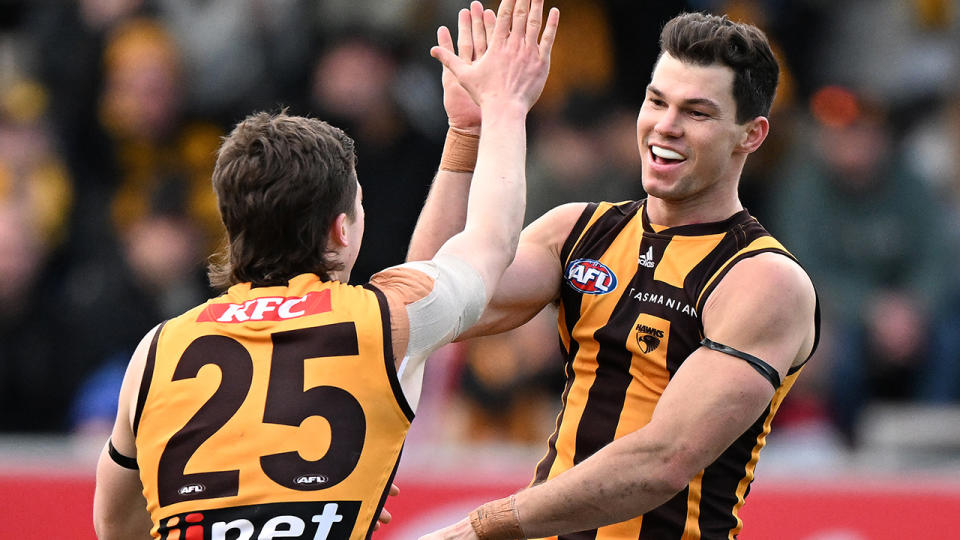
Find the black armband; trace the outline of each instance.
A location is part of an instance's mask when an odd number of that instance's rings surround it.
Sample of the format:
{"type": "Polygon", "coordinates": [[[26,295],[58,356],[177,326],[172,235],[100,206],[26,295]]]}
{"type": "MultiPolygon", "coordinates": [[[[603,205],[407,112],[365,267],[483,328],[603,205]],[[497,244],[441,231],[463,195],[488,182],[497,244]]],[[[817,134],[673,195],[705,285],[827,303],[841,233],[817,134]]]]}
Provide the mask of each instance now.
{"type": "Polygon", "coordinates": [[[775,392],[779,387],[781,383],[779,373],[767,363],[756,357],[733,348],[713,341],[705,337],[701,342],[701,345],[713,350],[739,358],[745,361],[752,367],[769,381],[773,385],[775,392]]]}
{"type": "Polygon", "coordinates": [[[116,449],[111,440],[108,440],[108,454],[113,461],[120,466],[132,470],[139,470],[138,464],[136,459],[123,455],[116,449]]]}

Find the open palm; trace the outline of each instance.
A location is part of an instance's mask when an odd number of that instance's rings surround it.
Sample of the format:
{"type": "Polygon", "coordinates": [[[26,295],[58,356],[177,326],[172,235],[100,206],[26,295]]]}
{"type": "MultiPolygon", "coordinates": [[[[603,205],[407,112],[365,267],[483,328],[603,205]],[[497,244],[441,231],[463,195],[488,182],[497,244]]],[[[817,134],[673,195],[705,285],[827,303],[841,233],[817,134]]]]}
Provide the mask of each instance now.
{"type": "MultiPolygon", "coordinates": [[[[453,40],[447,27],[441,27],[438,32],[438,46],[456,53],[464,62],[471,63],[483,55],[487,47],[487,38],[491,36],[497,18],[492,10],[484,10],[480,1],[473,1],[469,9],[460,10],[458,21],[457,51],[454,51],[453,40]]],[[[480,107],[474,101],[448,68],[444,66],[442,76],[443,98],[444,108],[447,114],[450,127],[476,134],[480,133],[481,119],[480,107]]]]}
{"type": "MultiPolygon", "coordinates": [[[[481,108],[489,101],[504,102],[509,101],[528,111],[542,91],[549,70],[550,54],[556,34],[560,11],[551,8],[544,30],[542,39],[538,39],[543,21],[543,0],[503,0],[496,15],[482,12],[479,22],[477,15],[478,6],[470,6],[473,11],[461,10],[459,24],[459,55],[454,52],[448,31],[442,28],[438,33],[438,46],[431,49],[431,54],[440,61],[481,108]],[[482,40],[485,50],[482,55],[477,55],[476,50],[482,40]],[[468,32],[472,40],[465,39],[468,32]]],[[[448,114],[456,113],[458,121],[469,120],[464,110],[448,110],[448,114]]],[[[464,103],[458,100],[457,107],[464,103]]]]}

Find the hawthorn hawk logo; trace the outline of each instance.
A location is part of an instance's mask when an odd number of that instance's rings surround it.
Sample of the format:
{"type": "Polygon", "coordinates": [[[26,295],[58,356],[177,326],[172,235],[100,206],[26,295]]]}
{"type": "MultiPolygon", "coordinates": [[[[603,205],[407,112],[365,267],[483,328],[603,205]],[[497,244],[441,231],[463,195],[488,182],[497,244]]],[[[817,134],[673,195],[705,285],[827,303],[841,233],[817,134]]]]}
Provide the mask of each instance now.
{"type": "Polygon", "coordinates": [[[641,324],[636,324],[636,336],[638,347],[643,354],[648,354],[654,351],[660,344],[664,336],[664,331],[641,324]]]}

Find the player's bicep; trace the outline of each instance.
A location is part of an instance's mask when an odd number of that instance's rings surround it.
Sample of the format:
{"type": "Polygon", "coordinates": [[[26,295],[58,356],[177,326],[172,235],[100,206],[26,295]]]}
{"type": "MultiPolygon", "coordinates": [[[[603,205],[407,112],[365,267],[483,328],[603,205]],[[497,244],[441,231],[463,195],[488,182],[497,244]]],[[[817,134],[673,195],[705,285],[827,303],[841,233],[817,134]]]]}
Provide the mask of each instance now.
{"type": "Polygon", "coordinates": [[[708,299],[703,310],[704,337],[712,341],[750,356],[775,370],[782,381],[790,368],[803,362],[810,354],[816,337],[815,320],[816,299],[812,284],[799,265],[781,254],[766,253],[738,262],[725,276],[708,299]]]}
{"type": "Polygon", "coordinates": [[[666,444],[675,445],[672,452],[666,453],[675,457],[678,475],[688,478],[712,462],[759,418],[767,408],[774,393],[772,386],[745,362],[735,357],[701,347],[688,357],[670,380],[657,405],[648,427],[661,435],[666,444]]]}
{"type": "Polygon", "coordinates": [[[702,345],[687,357],[669,382],[654,412],[650,425],[675,447],[682,474],[694,474],[710,463],[765,413],[776,390],[775,380],[785,377],[791,366],[802,362],[810,352],[815,335],[814,321],[815,295],[808,279],[794,262],[781,255],[763,254],[737,263],[726,275],[708,300],[703,313],[704,333],[706,338],[733,349],[733,351],[715,350],[702,345]],[[774,374],[758,368],[757,363],[768,366],[774,374]]]}
{"type": "Polygon", "coordinates": [[[96,485],[94,500],[94,521],[100,539],[150,538],[151,521],[142,492],[142,485],[136,465],[136,448],[132,420],[139,396],[148,350],[158,327],[147,333],[135,350],[125,374],[118,400],[118,413],[110,438],[104,446],[97,464],[96,485]]]}
{"type": "Polygon", "coordinates": [[[146,399],[140,393],[148,352],[156,334],[159,330],[159,325],[147,333],[137,346],[127,367],[118,398],[118,411],[111,435],[111,443],[120,455],[136,459],[136,453],[133,426],[135,412],[140,399],[146,399]]]}

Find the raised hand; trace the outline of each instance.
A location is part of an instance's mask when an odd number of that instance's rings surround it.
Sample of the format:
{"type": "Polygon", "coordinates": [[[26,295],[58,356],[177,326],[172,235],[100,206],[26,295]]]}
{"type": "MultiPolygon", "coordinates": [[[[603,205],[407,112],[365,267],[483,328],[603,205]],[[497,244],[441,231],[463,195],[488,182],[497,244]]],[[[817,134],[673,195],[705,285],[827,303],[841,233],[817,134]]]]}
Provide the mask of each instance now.
{"type": "MultiPolygon", "coordinates": [[[[468,9],[460,10],[458,23],[457,52],[460,59],[467,63],[471,63],[482,56],[486,51],[488,38],[492,37],[497,15],[491,10],[484,10],[480,1],[473,1],[468,9]]],[[[462,130],[469,133],[479,134],[481,123],[480,109],[450,70],[444,66],[442,76],[443,102],[450,127],[462,130]]],[[[453,53],[454,47],[450,32],[446,27],[439,27],[437,35],[439,46],[453,53]]]]}
{"type": "MultiPolygon", "coordinates": [[[[431,55],[441,61],[446,69],[456,77],[460,84],[480,107],[495,102],[503,105],[516,104],[528,111],[542,91],[549,69],[550,55],[555,38],[559,19],[559,11],[555,8],[551,9],[545,26],[543,26],[543,0],[502,0],[497,14],[492,34],[486,39],[486,51],[479,59],[471,63],[464,59],[466,54],[461,46],[460,57],[452,51],[452,39],[444,46],[439,45],[431,49],[431,55]],[[542,38],[538,39],[542,25],[543,29],[542,38]]],[[[478,36],[473,30],[475,15],[475,10],[471,14],[471,32],[475,50],[478,36]]],[[[460,26],[461,34],[467,25],[461,11],[460,26]]],[[[450,34],[442,29],[438,33],[438,37],[450,34]]],[[[474,50],[471,56],[477,57],[474,50]]]]}

